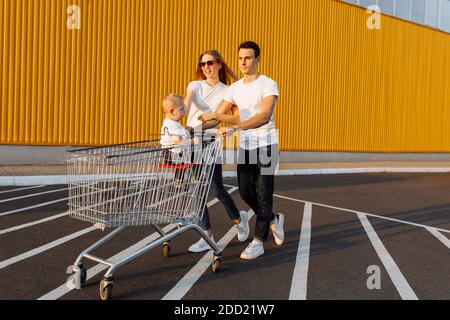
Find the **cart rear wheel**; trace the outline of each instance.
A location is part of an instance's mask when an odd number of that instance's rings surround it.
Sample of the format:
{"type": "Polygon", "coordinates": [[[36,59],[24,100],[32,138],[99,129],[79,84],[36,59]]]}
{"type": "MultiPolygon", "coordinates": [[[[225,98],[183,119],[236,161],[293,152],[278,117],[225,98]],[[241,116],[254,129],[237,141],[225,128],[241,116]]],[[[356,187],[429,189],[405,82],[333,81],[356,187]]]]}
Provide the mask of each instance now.
{"type": "Polygon", "coordinates": [[[83,285],[85,284],[87,277],[87,270],[82,266],[78,267],[80,268],[80,284],[83,285]]]}
{"type": "Polygon", "coordinates": [[[170,255],[171,247],[169,243],[164,243],[163,246],[163,253],[164,257],[169,257],[170,255]]]}
{"type": "Polygon", "coordinates": [[[103,280],[100,282],[99,291],[101,300],[110,300],[112,295],[112,293],[113,283],[109,281],[103,280]]]}
{"type": "Polygon", "coordinates": [[[214,258],[212,265],[212,268],[213,272],[217,273],[220,272],[221,264],[221,260],[223,259],[219,258],[214,258]]]}

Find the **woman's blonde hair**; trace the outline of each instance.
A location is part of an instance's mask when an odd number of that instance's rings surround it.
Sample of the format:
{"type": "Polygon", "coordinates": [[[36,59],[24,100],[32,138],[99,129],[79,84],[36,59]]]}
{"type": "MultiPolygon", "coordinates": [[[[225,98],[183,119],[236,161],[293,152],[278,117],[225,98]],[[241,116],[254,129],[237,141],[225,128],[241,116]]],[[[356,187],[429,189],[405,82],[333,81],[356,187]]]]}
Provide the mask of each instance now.
{"type": "Polygon", "coordinates": [[[198,64],[195,76],[195,80],[205,80],[206,78],[204,74],[200,65],[201,60],[203,56],[207,54],[212,56],[215,58],[216,62],[221,63],[222,67],[219,71],[219,81],[227,85],[228,85],[238,80],[237,76],[235,74],[227,64],[221,55],[217,50],[213,50],[208,50],[201,54],[198,61],[198,64]]]}

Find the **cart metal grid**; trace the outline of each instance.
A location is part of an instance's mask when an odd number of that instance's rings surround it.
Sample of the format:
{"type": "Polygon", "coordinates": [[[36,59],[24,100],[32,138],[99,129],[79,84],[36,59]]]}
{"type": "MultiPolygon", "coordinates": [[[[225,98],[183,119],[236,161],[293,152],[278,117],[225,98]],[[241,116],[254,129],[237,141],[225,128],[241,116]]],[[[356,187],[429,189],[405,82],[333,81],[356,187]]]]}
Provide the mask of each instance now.
{"type": "Polygon", "coordinates": [[[85,258],[110,266],[100,284],[100,298],[105,301],[111,298],[114,272],[120,267],[156,247],[163,246],[164,256],[170,256],[170,239],[190,229],[196,230],[207,242],[214,251],[212,266],[214,272],[219,272],[222,251],[204,232],[198,225],[205,206],[215,163],[222,146],[222,137],[213,135],[202,135],[197,144],[189,143],[165,147],[160,145],[159,140],[153,140],[108,146],[78,149],[65,153],[69,178],[69,215],[74,218],[93,223],[98,229],[117,228],[82,252],[77,258],[74,264],[66,271],[72,275],[70,280],[76,289],[81,289],[87,278],[87,273],[81,260],[85,258]],[[129,226],[152,225],[159,234],[159,238],[118,262],[114,263],[95,256],[90,253],[113,238],[129,226]],[[160,224],[176,223],[179,227],[170,233],[165,233],[160,224]]]}

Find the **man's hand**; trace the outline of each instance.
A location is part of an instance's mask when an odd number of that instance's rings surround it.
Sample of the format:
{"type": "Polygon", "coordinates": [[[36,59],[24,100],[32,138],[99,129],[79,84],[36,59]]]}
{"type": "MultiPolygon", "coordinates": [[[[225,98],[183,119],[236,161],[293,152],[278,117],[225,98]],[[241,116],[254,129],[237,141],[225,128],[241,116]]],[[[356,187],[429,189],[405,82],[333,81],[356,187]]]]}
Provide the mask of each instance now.
{"type": "Polygon", "coordinates": [[[208,113],[203,113],[198,119],[203,122],[211,121],[212,120],[216,120],[216,114],[214,112],[210,112],[208,113]]]}
{"type": "Polygon", "coordinates": [[[238,129],[234,126],[232,127],[221,127],[221,128],[217,130],[217,135],[223,135],[228,137],[233,135],[237,130],[238,129]]]}

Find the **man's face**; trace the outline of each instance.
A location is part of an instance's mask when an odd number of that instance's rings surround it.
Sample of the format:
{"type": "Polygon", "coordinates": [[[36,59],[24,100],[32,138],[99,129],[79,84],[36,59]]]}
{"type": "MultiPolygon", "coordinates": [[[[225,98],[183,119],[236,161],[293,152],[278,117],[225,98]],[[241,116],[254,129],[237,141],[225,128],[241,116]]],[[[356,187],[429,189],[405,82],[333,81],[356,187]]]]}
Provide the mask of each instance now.
{"type": "Polygon", "coordinates": [[[244,75],[249,75],[257,73],[258,69],[259,59],[255,59],[254,50],[252,49],[247,49],[243,48],[239,50],[239,67],[241,71],[244,75]]]}

